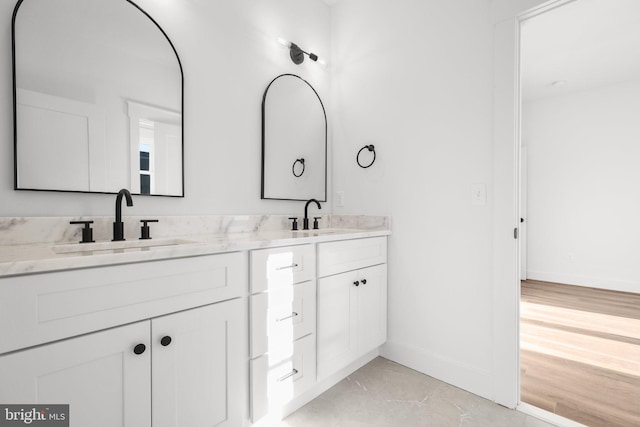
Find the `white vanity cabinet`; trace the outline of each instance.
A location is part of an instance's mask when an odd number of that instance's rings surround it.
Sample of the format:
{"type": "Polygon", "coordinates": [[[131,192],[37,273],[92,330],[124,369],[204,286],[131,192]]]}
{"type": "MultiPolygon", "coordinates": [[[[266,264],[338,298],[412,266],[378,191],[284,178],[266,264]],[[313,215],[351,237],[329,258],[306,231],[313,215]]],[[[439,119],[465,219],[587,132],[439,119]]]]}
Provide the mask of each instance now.
{"type": "Polygon", "coordinates": [[[254,423],[262,422],[267,424],[280,416],[279,412],[286,403],[307,390],[315,383],[316,377],[315,331],[316,321],[316,257],[315,244],[302,245],[250,251],[251,285],[250,308],[251,313],[250,346],[250,370],[251,418],[254,423]]]}
{"type": "Polygon", "coordinates": [[[387,268],[386,263],[387,253],[386,236],[318,244],[318,264],[319,274],[317,294],[317,378],[321,381],[382,344],[386,341],[387,285],[387,268]]]}
{"type": "Polygon", "coordinates": [[[71,427],[260,427],[276,425],[277,420],[310,401],[361,364],[386,340],[387,266],[387,233],[294,234],[287,231],[281,241],[239,242],[235,252],[218,253],[204,245],[168,253],[167,259],[136,257],[137,262],[110,264],[128,259],[124,252],[87,263],[91,255],[42,260],[35,271],[25,267],[17,276],[0,276],[0,404],[70,404],[71,427]]]}
{"type": "Polygon", "coordinates": [[[245,253],[235,253],[71,271],[0,279],[0,295],[22,295],[24,300],[12,300],[24,309],[19,323],[12,323],[24,336],[12,332],[3,346],[12,350],[22,342],[33,344],[30,348],[0,354],[0,403],[70,404],[70,425],[76,427],[201,427],[233,427],[242,425],[246,406],[247,309],[245,295],[247,284],[247,258],[245,253]],[[62,302],[62,306],[44,304],[52,301],[62,302]],[[49,327],[48,322],[57,324],[57,328],[49,327]],[[84,282],[77,282],[78,277],[87,278],[84,282]],[[86,300],[88,306],[76,306],[86,300]],[[66,302],[65,297],[77,297],[66,302]]]}

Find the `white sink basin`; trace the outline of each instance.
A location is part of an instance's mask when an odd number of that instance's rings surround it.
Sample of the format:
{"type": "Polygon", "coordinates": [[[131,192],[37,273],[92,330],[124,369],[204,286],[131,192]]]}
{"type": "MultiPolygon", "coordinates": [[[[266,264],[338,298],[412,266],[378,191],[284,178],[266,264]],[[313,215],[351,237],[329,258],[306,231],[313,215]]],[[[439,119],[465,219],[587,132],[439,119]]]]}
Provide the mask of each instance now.
{"type": "Polygon", "coordinates": [[[52,251],[57,254],[75,254],[79,253],[83,254],[106,253],[128,252],[150,250],[156,248],[169,247],[179,245],[197,243],[191,240],[175,239],[159,239],[137,240],[113,241],[109,241],[81,244],[82,243],[53,245],[52,251]]]}

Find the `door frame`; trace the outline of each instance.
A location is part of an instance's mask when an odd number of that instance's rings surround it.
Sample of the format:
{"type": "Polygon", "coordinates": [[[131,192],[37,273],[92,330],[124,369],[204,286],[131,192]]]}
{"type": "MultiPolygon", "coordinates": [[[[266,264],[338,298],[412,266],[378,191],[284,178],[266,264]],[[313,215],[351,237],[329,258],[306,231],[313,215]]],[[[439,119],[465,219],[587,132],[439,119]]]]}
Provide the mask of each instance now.
{"type": "Polygon", "coordinates": [[[493,125],[494,133],[493,159],[494,163],[493,182],[493,304],[493,374],[494,384],[493,397],[496,402],[511,409],[520,406],[519,308],[520,302],[520,242],[517,235],[520,231],[520,202],[521,178],[520,173],[521,121],[520,58],[520,30],[522,22],[532,17],[577,0],[494,0],[491,11],[494,37],[493,125]]]}
{"type": "Polygon", "coordinates": [[[527,259],[528,253],[527,249],[528,229],[528,215],[527,211],[528,205],[528,187],[528,148],[521,145],[522,141],[520,141],[520,160],[519,164],[520,168],[519,179],[520,179],[519,194],[520,223],[519,244],[519,260],[520,280],[527,280],[527,259]]]}

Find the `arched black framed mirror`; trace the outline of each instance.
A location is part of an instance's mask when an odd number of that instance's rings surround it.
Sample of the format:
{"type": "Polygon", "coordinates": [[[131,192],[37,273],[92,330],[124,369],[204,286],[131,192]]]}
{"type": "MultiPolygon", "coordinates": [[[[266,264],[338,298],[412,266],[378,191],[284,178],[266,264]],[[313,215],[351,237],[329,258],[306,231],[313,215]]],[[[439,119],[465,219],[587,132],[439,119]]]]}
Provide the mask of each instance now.
{"type": "Polygon", "coordinates": [[[15,190],[29,190],[116,193],[122,188],[128,188],[135,194],[184,197],[183,114],[183,71],[177,52],[167,35],[153,18],[131,0],[19,0],[14,8],[12,27],[14,114],[15,190]]]}
{"type": "Polygon", "coordinates": [[[271,81],[265,90],[262,103],[262,182],[261,195],[262,199],[296,200],[306,200],[314,198],[320,201],[326,201],[327,168],[327,119],[323,103],[315,89],[305,80],[295,74],[281,74],[271,81]]]}

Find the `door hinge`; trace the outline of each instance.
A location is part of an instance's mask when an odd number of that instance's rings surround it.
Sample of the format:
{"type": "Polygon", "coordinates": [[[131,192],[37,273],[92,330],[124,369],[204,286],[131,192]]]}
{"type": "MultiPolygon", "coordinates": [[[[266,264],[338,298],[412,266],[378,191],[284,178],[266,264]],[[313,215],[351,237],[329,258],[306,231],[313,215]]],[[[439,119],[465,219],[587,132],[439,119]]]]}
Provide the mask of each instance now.
{"type": "Polygon", "coordinates": [[[518,227],[514,228],[514,232],[513,233],[514,239],[518,239],[518,228],[516,228],[518,227]]]}

